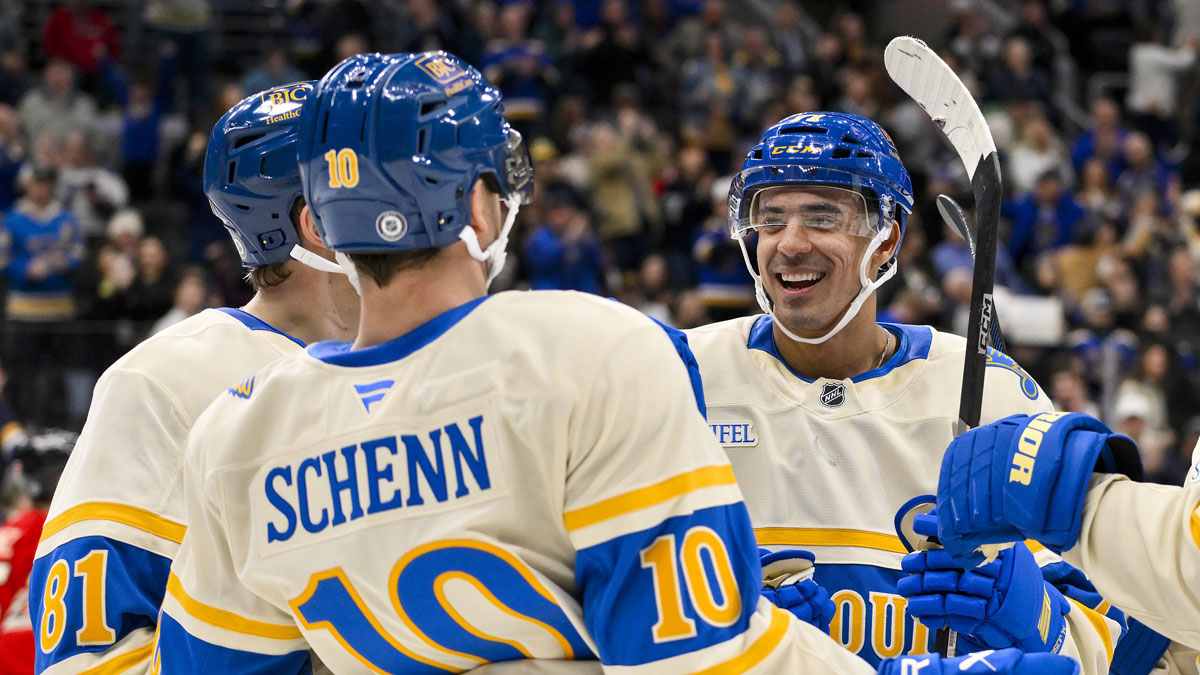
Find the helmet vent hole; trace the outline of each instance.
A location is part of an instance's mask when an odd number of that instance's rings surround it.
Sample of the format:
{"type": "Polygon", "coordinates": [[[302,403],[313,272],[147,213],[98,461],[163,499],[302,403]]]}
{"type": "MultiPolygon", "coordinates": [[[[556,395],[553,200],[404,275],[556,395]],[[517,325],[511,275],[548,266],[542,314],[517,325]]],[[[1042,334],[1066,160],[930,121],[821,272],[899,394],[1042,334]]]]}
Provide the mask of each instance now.
{"type": "Polygon", "coordinates": [[[420,115],[424,116],[434,112],[448,105],[447,100],[434,100],[432,101],[428,101],[422,102],[420,109],[420,115]]]}
{"type": "Polygon", "coordinates": [[[847,143],[851,143],[857,145],[863,145],[862,141],[852,136],[847,135],[842,137],[842,141],[847,143]]]}
{"type": "Polygon", "coordinates": [[[367,112],[364,110],[360,126],[360,142],[365,140],[367,125],[367,112]]]}
{"type": "Polygon", "coordinates": [[[327,138],[329,122],[330,111],[326,110],[322,116],[321,125],[321,143],[324,144],[327,138]]]}
{"type": "Polygon", "coordinates": [[[279,214],[277,213],[272,213],[271,215],[272,219],[277,219],[279,218],[279,214]]]}
{"type": "Polygon", "coordinates": [[[262,138],[267,134],[263,133],[256,134],[251,134],[238,138],[233,145],[233,149],[237,149],[257,140],[262,138]]]}
{"type": "Polygon", "coordinates": [[[428,152],[428,130],[424,128],[418,130],[417,143],[417,154],[424,155],[428,152]]]}
{"type": "Polygon", "coordinates": [[[875,154],[871,152],[867,151],[860,151],[856,153],[856,157],[863,158],[874,158],[875,154]]]}
{"type": "Polygon", "coordinates": [[[781,129],[779,133],[784,134],[811,133],[818,133],[823,134],[827,133],[827,129],[819,127],[809,126],[788,126],[781,129]]]}
{"type": "Polygon", "coordinates": [[[763,153],[761,148],[755,148],[752,153],[753,159],[758,160],[762,160],[763,153]]]}
{"type": "Polygon", "coordinates": [[[246,205],[242,204],[235,204],[235,207],[239,209],[239,210],[248,211],[250,210],[250,207],[246,205]]]}
{"type": "Polygon", "coordinates": [[[841,147],[838,147],[833,150],[832,159],[841,159],[848,158],[852,155],[849,149],[841,147]]]}
{"type": "Polygon", "coordinates": [[[232,184],[234,181],[236,173],[236,169],[237,161],[231,161],[228,166],[227,179],[227,183],[232,184]]]}
{"type": "Polygon", "coordinates": [[[438,179],[431,177],[427,176],[423,178],[427,184],[434,186],[438,185],[440,181],[438,179]]]}

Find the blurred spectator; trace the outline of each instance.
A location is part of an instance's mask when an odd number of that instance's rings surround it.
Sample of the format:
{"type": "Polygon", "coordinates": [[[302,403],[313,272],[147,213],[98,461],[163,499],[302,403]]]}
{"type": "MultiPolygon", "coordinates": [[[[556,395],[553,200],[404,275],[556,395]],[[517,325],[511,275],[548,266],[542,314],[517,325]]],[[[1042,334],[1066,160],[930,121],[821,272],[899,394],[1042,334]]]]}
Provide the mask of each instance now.
{"type": "Polygon", "coordinates": [[[691,250],[696,230],[710,212],[710,196],[715,174],[709,165],[706,153],[699,147],[687,145],[679,150],[672,168],[673,172],[665,178],[666,184],[659,200],[663,210],[664,228],[657,247],[666,257],[672,276],[689,281],[691,250]]]}
{"type": "Polygon", "coordinates": [[[269,49],[261,65],[248,71],[241,79],[242,90],[249,93],[264,91],[276,87],[307,79],[306,75],[289,62],[286,48],[281,44],[276,44],[269,49]]]}
{"type": "Polygon", "coordinates": [[[1177,138],[1177,130],[1174,119],[1177,111],[1178,79],[1179,74],[1189,69],[1195,60],[1197,39],[1196,35],[1187,36],[1180,48],[1172,48],[1165,44],[1161,31],[1156,27],[1147,27],[1140,41],[1132,46],[1129,57],[1129,83],[1126,104],[1135,125],[1149,136],[1156,147],[1173,145],[1177,138]]]}
{"type": "Polygon", "coordinates": [[[1033,64],[1043,72],[1049,74],[1053,72],[1055,52],[1054,44],[1049,35],[1053,30],[1048,21],[1044,0],[1021,0],[1019,12],[1019,23],[1009,31],[1009,36],[1016,36],[1021,38],[1029,45],[1033,64]]]}
{"type": "Polygon", "coordinates": [[[557,80],[557,74],[543,45],[527,36],[529,17],[532,6],[524,2],[513,2],[500,9],[500,36],[489,45],[483,63],[483,73],[504,95],[505,115],[525,136],[531,137],[542,133],[546,109],[557,80]]]}
{"type": "Polygon", "coordinates": [[[168,42],[174,45],[179,56],[181,72],[187,83],[188,112],[193,115],[204,109],[208,102],[209,54],[209,34],[211,23],[211,13],[210,0],[146,0],[144,17],[147,25],[156,33],[159,45],[168,42]]]}
{"type": "Polygon", "coordinates": [[[160,318],[170,310],[174,302],[175,288],[175,277],[168,268],[169,260],[166,250],[161,240],[156,237],[149,236],[141,239],[138,244],[134,278],[128,289],[130,317],[149,328],[152,322],[160,318]]]}
{"type": "Polygon", "coordinates": [[[661,255],[653,254],[645,258],[639,271],[633,296],[629,298],[627,302],[649,316],[661,322],[670,324],[672,320],[671,307],[674,298],[669,269],[666,261],[661,255]]]}
{"type": "MultiPolygon", "coordinates": [[[[787,71],[792,73],[803,72],[809,61],[809,47],[817,38],[817,28],[814,22],[804,21],[800,11],[794,2],[779,2],[774,20],[769,30],[771,42],[780,55],[787,71]]],[[[802,108],[803,111],[817,108],[802,108]]]]}
{"type": "Polygon", "coordinates": [[[444,50],[456,53],[458,31],[451,16],[436,0],[408,0],[403,6],[395,24],[394,36],[397,50],[403,52],[417,52],[439,50],[444,50]]]}
{"type": "Polygon", "coordinates": [[[16,112],[10,107],[6,105],[0,105],[0,211],[7,211],[17,199],[17,178],[26,158],[25,145],[19,134],[16,112]]]}
{"type": "MultiPolygon", "coordinates": [[[[973,273],[974,266],[972,254],[967,242],[948,225],[943,225],[942,241],[933,248],[929,255],[933,270],[943,282],[955,270],[965,270],[969,277],[973,273]]],[[[995,266],[995,283],[1019,292],[1024,287],[1008,254],[1003,248],[998,248],[995,266]]],[[[901,250],[909,246],[908,235],[901,250]]]]}
{"type": "Polygon", "coordinates": [[[184,272],[174,292],[174,302],[170,309],[151,326],[150,334],[155,334],[205,309],[208,297],[207,287],[203,271],[197,268],[192,268],[184,272]]]}
{"type": "Polygon", "coordinates": [[[988,99],[1005,103],[1037,101],[1048,107],[1051,102],[1051,87],[1048,75],[1035,66],[1029,44],[1023,37],[1014,36],[1005,40],[1003,59],[992,71],[988,79],[988,99]]]}
{"type": "Polygon", "coordinates": [[[76,88],[74,72],[70,64],[60,59],[48,62],[43,71],[42,85],[28,92],[22,99],[18,108],[18,114],[26,139],[35,148],[43,138],[62,140],[72,132],[93,130],[97,120],[97,108],[91,97],[76,88]]]}
{"type": "Polygon", "coordinates": [[[709,36],[717,35],[723,49],[731,49],[736,42],[738,23],[734,18],[727,16],[726,0],[703,0],[698,14],[681,19],[677,24],[669,37],[669,46],[668,50],[670,62],[682,64],[691,59],[701,58],[709,48],[706,43],[709,36]]]}
{"type": "Polygon", "coordinates": [[[1101,414],[1098,404],[1089,397],[1086,384],[1080,376],[1068,368],[1055,371],[1051,379],[1051,389],[1050,394],[1055,409],[1062,412],[1083,413],[1099,418],[1101,414]]]}
{"type": "Polygon", "coordinates": [[[42,168],[34,168],[24,181],[24,197],[3,217],[3,254],[9,286],[6,308],[8,319],[16,321],[44,321],[70,318],[74,312],[74,301],[71,295],[69,273],[79,264],[82,243],[79,226],[73,214],[59,201],[54,198],[55,172],[42,168]]]}
{"type": "Polygon", "coordinates": [[[584,49],[579,66],[580,72],[590,89],[593,101],[600,103],[610,103],[613,90],[623,83],[631,83],[640,87],[648,85],[652,59],[646,43],[646,37],[641,34],[637,25],[630,19],[627,0],[603,0],[599,25],[584,35],[584,49]]]}
{"type": "Polygon", "coordinates": [[[178,61],[178,48],[174,42],[165,40],[160,43],[157,78],[153,77],[143,71],[131,78],[127,94],[122,96],[124,107],[121,134],[121,157],[124,177],[128,185],[133,201],[143,201],[154,197],[154,172],[161,158],[159,138],[164,117],[170,112],[174,99],[174,82],[178,61]]]}
{"type": "Polygon", "coordinates": [[[1115,227],[1107,219],[1089,221],[1087,228],[1081,226],[1072,242],[1057,250],[1054,257],[1059,281],[1058,286],[1058,294],[1072,306],[1080,302],[1086,292],[1100,285],[1098,270],[1101,259],[1117,254],[1118,250],[1115,227]]]}
{"type": "Polygon", "coordinates": [[[5,360],[11,367],[16,392],[13,399],[21,419],[42,422],[55,412],[47,406],[53,400],[62,401],[65,393],[62,377],[64,369],[70,362],[68,353],[72,348],[67,321],[75,315],[76,303],[72,290],[71,274],[79,263],[84,250],[76,218],[53,196],[55,177],[53,170],[39,168],[30,172],[23,185],[24,195],[5,215],[0,234],[0,253],[9,287],[6,300],[7,326],[5,360]]]}
{"type": "Polygon", "coordinates": [[[1126,137],[1123,147],[1123,154],[1126,167],[1117,178],[1116,185],[1124,209],[1130,209],[1135,199],[1142,193],[1153,193],[1159,201],[1166,196],[1172,185],[1179,177],[1166,169],[1158,159],[1150,138],[1145,133],[1133,132],[1126,137]]]}
{"type": "Polygon", "coordinates": [[[1004,180],[1006,186],[1011,186],[1012,194],[1017,195],[1025,194],[1033,190],[1038,178],[1048,171],[1058,170],[1065,183],[1070,186],[1073,182],[1070,172],[1070,166],[1065,148],[1055,132],[1051,124],[1044,115],[1038,114],[1028,120],[1020,130],[1020,138],[1008,154],[1004,180]]]}
{"type": "Polygon", "coordinates": [[[632,149],[611,124],[603,122],[594,125],[590,135],[590,163],[592,183],[592,204],[598,232],[613,254],[613,261],[619,269],[627,271],[637,269],[646,253],[649,229],[659,220],[658,207],[649,189],[649,181],[644,158],[632,149]]]}
{"type": "Polygon", "coordinates": [[[129,199],[129,189],[120,175],[100,165],[95,155],[90,139],[83,133],[73,133],[66,140],[63,166],[59,169],[56,195],[74,214],[84,237],[102,235],[109,219],[116,210],[126,205],[129,199]]]}
{"type": "Polygon", "coordinates": [[[1003,212],[1012,224],[1008,245],[1008,250],[1017,269],[1023,270],[1027,263],[1042,252],[1060,247],[1072,241],[1075,227],[1086,213],[1065,185],[1064,180],[1057,170],[1050,170],[1039,176],[1033,191],[1005,202],[1003,212]]]}
{"type": "MultiPolygon", "coordinates": [[[[710,214],[698,231],[693,247],[693,256],[697,265],[698,282],[697,291],[712,320],[717,321],[744,315],[755,306],[755,294],[753,280],[745,266],[740,246],[730,238],[727,217],[727,196],[732,177],[724,177],[713,182],[710,198],[710,214]]],[[[746,243],[751,260],[755,259],[756,252],[754,246],[755,239],[746,243]]]]}
{"type": "Polygon", "coordinates": [[[1116,219],[1120,214],[1120,202],[1112,183],[1112,177],[1109,173],[1103,160],[1098,157],[1090,157],[1083,163],[1080,173],[1080,182],[1077,194],[1077,199],[1080,204],[1088,213],[1090,217],[1098,219],[1103,218],[1116,219]]]}
{"type": "Polygon", "coordinates": [[[737,86],[736,105],[734,115],[740,125],[741,134],[756,134],[760,129],[763,108],[772,100],[776,98],[784,83],[783,61],[781,55],[770,45],[765,31],[758,27],[747,27],[742,33],[740,45],[732,56],[732,76],[737,86]]]}
{"type": "Polygon", "coordinates": [[[96,7],[88,0],[67,0],[64,4],[53,11],[46,24],[42,38],[42,51],[47,61],[62,59],[74,65],[83,75],[85,89],[98,96],[102,89],[99,74],[102,63],[106,61],[118,62],[121,57],[120,37],[114,24],[104,11],[96,7]]]}
{"type": "Polygon", "coordinates": [[[24,53],[8,44],[0,46],[0,104],[16,107],[30,88],[30,77],[27,61],[24,53]]]}
{"type": "Polygon", "coordinates": [[[726,157],[734,138],[734,111],[737,104],[738,89],[724,43],[718,35],[710,33],[705,38],[705,57],[690,60],[684,64],[682,74],[683,79],[681,104],[682,126],[681,135],[685,141],[705,147],[715,156],[726,157]]]}
{"type": "Polygon", "coordinates": [[[673,309],[671,325],[681,329],[695,328],[713,322],[708,312],[708,307],[704,300],[702,293],[698,291],[686,291],[678,296],[673,309]]]}
{"type": "Polygon", "coordinates": [[[592,229],[586,212],[570,189],[561,184],[543,195],[544,222],[532,231],[525,244],[523,259],[530,271],[530,287],[534,290],[574,290],[597,294],[603,293],[605,268],[602,247],[598,238],[592,229]]]}
{"type": "Polygon", "coordinates": [[[1090,127],[1074,140],[1071,150],[1072,164],[1078,172],[1087,159],[1096,158],[1102,161],[1111,178],[1115,178],[1124,168],[1122,150],[1127,130],[1121,125],[1120,110],[1116,102],[1109,98],[1099,98],[1091,104],[1090,127]]]}
{"type": "Polygon", "coordinates": [[[938,322],[944,303],[938,276],[931,265],[923,227],[917,218],[910,217],[897,259],[897,273],[894,279],[879,289],[880,321],[920,324],[938,322]]]}
{"type": "Polygon", "coordinates": [[[951,15],[951,27],[943,43],[949,45],[949,50],[956,58],[957,72],[983,73],[999,56],[1003,48],[1000,38],[992,32],[987,19],[987,12],[978,8],[973,0],[952,0],[949,4],[951,15]]]}

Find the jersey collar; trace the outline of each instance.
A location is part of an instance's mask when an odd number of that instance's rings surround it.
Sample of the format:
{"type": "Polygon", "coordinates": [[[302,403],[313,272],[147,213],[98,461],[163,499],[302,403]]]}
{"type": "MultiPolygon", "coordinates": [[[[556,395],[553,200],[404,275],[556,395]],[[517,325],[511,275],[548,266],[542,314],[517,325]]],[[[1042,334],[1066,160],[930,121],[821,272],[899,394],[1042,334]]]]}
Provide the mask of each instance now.
{"type": "MultiPolygon", "coordinates": [[[[854,383],[886,375],[896,368],[914,360],[928,358],[930,348],[932,341],[932,330],[927,326],[919,326],[903,324],[879,323],[898,338],[899,344],[894,354],[881,366],[851,378],[854,383]]],[[[765,315],[757,319],[750,330],[746,347],[768,353],[776,359],[795,377],[809,383],[815,382],[795,372],[779,353],[773,331],[773,317],[765,315]]]]}
{"type": "Polygon", "coordinates": [[[406,334],[385,343],[359,349],[352,349],[351,343],[338,341],[323,341],[310,346],[307,351],[309,355],[328,364],[346,367],[366,367],[380,365],[401,360],[436,340],[463,319],[490,296],[483,296],[439,315],[406,334]]]}
{"type": "Polygon", "coordinates": [[[255,331],[264,331],[276,333],[288,339],[297,344],[302,348],[307,346],[304,342],[276,328],[243,310],[236,308],[222,307],[217,309],[233,318],[241,323],[249,329],[255,331]]]}

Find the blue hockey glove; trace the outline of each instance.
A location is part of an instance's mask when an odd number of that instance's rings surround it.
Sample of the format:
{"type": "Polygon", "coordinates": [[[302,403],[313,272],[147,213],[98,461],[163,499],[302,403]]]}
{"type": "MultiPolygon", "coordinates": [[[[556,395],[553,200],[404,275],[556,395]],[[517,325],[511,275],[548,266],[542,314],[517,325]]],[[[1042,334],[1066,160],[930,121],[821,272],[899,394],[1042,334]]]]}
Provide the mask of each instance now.
{"type": "Polygon", "coordinates": [[[776,606],[788,611],[802,621],[811,624],[825,633],[829,632],[835,609],[827,591],[812,579],[812,574],[815,557],[811,552],[800,550],[787,550],[772,552],[766,549],[759,549],[764,582],[761,594],[776,606]]]}
{"type": "MultiPolygon", "coordinates": [[[[1002,550],[994,561],[970,570],[963,570],[943,549],[908,554],[902,561],[902,569],[911,575],[898,580],[897,592],[909,599],[907,611],[932,630],[946,626],[959,632],[959,649],[963,652],[1016,646],[1027,652],[1059,652],[1066,635],[1065,617],[1071,605],[1057,588],[1045,581],[1031,551],[1021,542],[1011,548],[1002,550]]],[[[936,533],[936,515],[918,515],[913,525],[918,534],[936,533]]]]}
{"type": "Polygon", "coordinates": [[[883,661],[876,672],[880,675],[1077,675],[1080,671],[1078,662],[1065,656],[1050,654],[1028,654],[1014,648],[995,651],[988,650],[953,658],[946,658],[936,655],[907,656],[883,661]]]}
{"type": "Polygon", "coordinates": [[[1044,413],[1036,416],[1014,415],[960,434],[948,447],[941,466],[937,498],[939,525],[938,536],[946,550],[965,568],[974,567],[985,559],[976,549],[983,544],[1035,539],[1058,553],[1073,546],[1079,535],[1084,494],[1093,471],[1123,472],[1139,479],[1141,467],[1134,444],[1127,437],[1115,434],[1094,418],[1078,413],[1044,413]]]}

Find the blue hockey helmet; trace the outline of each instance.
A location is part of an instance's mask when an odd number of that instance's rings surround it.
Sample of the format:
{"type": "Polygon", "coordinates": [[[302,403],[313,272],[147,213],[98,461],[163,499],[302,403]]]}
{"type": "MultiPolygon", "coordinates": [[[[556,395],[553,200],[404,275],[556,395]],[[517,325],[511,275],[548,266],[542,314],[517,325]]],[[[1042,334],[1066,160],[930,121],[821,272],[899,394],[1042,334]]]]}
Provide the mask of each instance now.
{"type": "Polygon", "coordinates": [[[789,116],[766,130],[747,156],[731,187],[729,202],[731,234],[738,238],[754,225],[751,213],[755,194],[766,187],[826,186],[847,189],[862,195],[868,207],[869,236],[882,229],[893,220],[897,221],[902,233],[906,214],[911,213],[914,201],[911,180],[890,137],[877,123],[858,115],[826,112],[811,112],[789,116]]]}
{"type": "Polygon", "coordinates": [[[776,322],[787,336],[798,342],[818,344],[829,339],[848,324],[871,293],[895,274],[898,245],[884,269],[870,269],[869,258],[890,234],[893,220],[899,226],[902,239],[907,214],[912,212],[914,201],[910,176],[902,164],[893,141],[879,125],[868,119],[851,113],[811,112],[789,116],[766,130],[747,155],[742,168],[731,183],[728,206],[731,235],[739,242],[747,266],[755,281],[757,301],[764,312],[773,315],[773,306],[745,244],[745,235],[759,227],[776,225],[769,216],[771,208],[760,213],[755,199],[770,189],[802,188],[838,194],[848,199],[845,204],[858,204],[860,213],[848,218],[813,217],[803,222],[820,228],[837,227],[841,232],[872,238],[859,266],[861,289],[834,327],[819,338],[802,338],[776,322]]]}
{"type": "Polygon", "coordinates": [[[299,153],[305,195],[326,246],[340,253],[375,253],[445,247],[464,239],[475,258],[488,261],[490,281],[492,268],[502,264],[502,251],[518,205],[527,201],[532,188],[532,167],[525,143],[504,117],[500,93],[475,69],[450,53],[358,54],[339,63],[319,82],[306,112],[299,153]],[[478,178],[486,180],[510,206],[508,218],[494,248],[481,252],[469,227],[470,194],[478,178]]]}
{"type": "Polygon", "coordinates": [[[246,98],[231,108],[214,126],[206,153],[204,171],[204,189],[213,211],[229,231],[244,266],[253,267],[285,262],[300,239],[289,216],[294,203],[302,194],[297,157],[297,147],[303,104],[313,90],[315,82],[298,82],[257,93],[246,98]]]}

